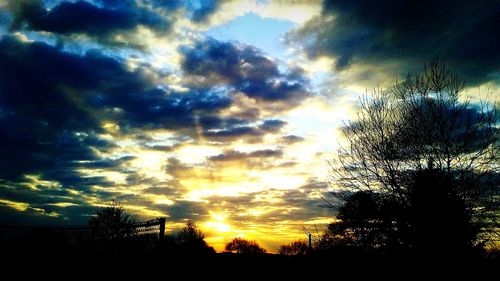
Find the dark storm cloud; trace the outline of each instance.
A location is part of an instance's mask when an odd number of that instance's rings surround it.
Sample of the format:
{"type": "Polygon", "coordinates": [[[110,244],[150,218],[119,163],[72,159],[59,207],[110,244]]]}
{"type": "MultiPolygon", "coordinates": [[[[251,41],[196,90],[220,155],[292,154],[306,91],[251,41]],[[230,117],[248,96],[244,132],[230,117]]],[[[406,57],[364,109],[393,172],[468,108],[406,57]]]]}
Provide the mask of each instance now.
{"type": "Polygon", "coordinates": [[[136,158],[137,157],[131,156],[125,156],[115,159],[100,159],[95,161],[91,161],[82,163],[79,163],[80,166],[86,168],[112,168],[119,167],[125,163],[132,160],[136,158]]]}
{"type": "MultiPolygon", "coordinates": [[[[155,85],[146,68],[129,71],[123,61],[103,55],[97,51],[90,51],[82,55],[70,53],[43,43],[23,43],[13,37],[4,37],[0,42],[0,56],[3,62],[0,68],[2,93],[1,97],[5,115],[12,111],[28,116],[44,119],[48,124],[58,128],[66,126],[73,130],[93,128],[98,125],[93,115],[108,120],[115,120],[123,130],[136,127],[167,128],[172,129],[195,125],[197,119],[204,123],[209,123],[210,118],[217,119],[208,114],[227,107],[231,104],[230,99],[222,94],[208,90],[194,90],[188,93],[177,93],[166,87],[155,85]]],[[[218,120],[219,124],[226,122],[218,120]]]]}
{"type": "Polygon", "coordinates": [[[304,138],[300,137],[301,136],[292,135],[288,135],[281,138],[281,140],[286,144],[292,144],[304,141],[304,138]]]}
{"type": "Polygon", "coordinates": [[[245,126],[249,124],[249,120],[242,118],[233,117],[227,116],[228,117],[223,117],[212,115],[210,116],[204,116],[200,118],[199,119],[199,124],[206,130],[215,129],[228,128],[232,128],[238,126],[245,126]]]}
{"type": "Polygon", "coordinates": [[[220,0],[202,0],[204,1],[199,1],[200,5],[199,7],[194,7],[192,14],[191,19],[194,22],[203,22],[207,20],[210,15],[214,13],[218,9],[220,4],[220,0]]]}
{"type": "Polygon", "coordinates": [[[261,129],[267,132],[274,132],[278,131],[284,127],[287,123],[287,122],[281,120],[275,119],[270,119],[264,121],[260,128],[261,129]]]}
{"type": "MultiPolygon", "coordinates": [[[[160,8],[164,8],[173,10],[177,9],[181,7],[185,4],[185,1],[183,0],[150,0],[146,2],[150,2],[153,6],[153,7],[160,8]]],[[[119,0],[111,0],[114,1],[121,1],[119,0]]]]}
{"type": "Polygon", "coordinates": [[[146,149],[156,151],[170,152],[170,151],[174,150],[174,146],[162,145],[144,145],[143,147],[146,149]]]}
{"type": "MultiPolygon", "coordinates": [[[[125,185],[153,186],[143,194],[154,194],[180,197],[188,190],[177,181],[162,182],[133,170],[128,163],[134,157],[108,158],[118,146],[116,138],[137,136],[137,146],[147,149],[169,151],[184,142],[192,142],[200,133],[210,141],[260,141],[264,135],[280,133],[287,122],[274,119],[259,121],[259,106],[252,115],[230,116],[220,113],[233,104],[235,90],[262,102],[278,102],[286,107],[297,105],[309,96],[307,80],[300,69],[279,70],[277,64],[253,47],[213,41],[199,42],[195,47],[184,49],[186,74],[202,76],[208,71],[213,74],[208,85],[183,85],[188,91],[178,92],[172,87],[158,83],[165,77],[146,63],[134,68],[128,67],[125,60],[99,50],[82,51],[90,46],[85,43],[78,47],[65,47],[65,41],[74,40],[70,35],[77,34],[100,42],[144,26],[156,32],[169,32],[170,22],[163,17],[186,3],[179,1],[144,0],[145,6],[138,7],[138,2],[131,0],[91,0],[85,1],[13,1],[9,15],[0,11],[0,24],[10,24],[13,32],[18,30],[51,32],[25,32],[31,41],[19,33],[0,38],[0,160],[0,199],[28,204],[24,217],[7,203],[0,203],[2,221],[21,221],[29,217],[40,223],[51,214],[58,214],[60,219],[70,219],[72,223],[85,223],[94,210],[90,202],[105,202],[116,199],[129,203],[141,203],[143,207],[153,204],[146,196],[124,195],[112,188],[118,184],[108,176],[98,175],[100,171],[113,171],[125,176],[125,185]],[[138,134],[145,134],[152,129],[167,129],[177,134],[172,145],[157,144],[154,139],[141,138],[138,134]],[[61,44],[55,46],[41,41],[52,41],[55,33],[61,44]],[[115,124],[113,132],[107,131],[101,126],[109,122],[115,124]],[[26,185],[35,185],[36,189],[29,189],[26,185]]],[[[174,205],[162,208],[175,219],[206,215],[206,205],[177,200],[174,205]]],[[[165,171],[176,179],[193,175],[195,169],[172,158],[165,163],[165,171]]],[[[193,21],[205,22],[219,1],[202,2],[201,8],[194,9],[193,21]]],[[[260,150],[245,154],[248,159],[282,158],[282,150],[260,150]]]]}
{"type": "MultiPolygon", "coordinates": [[[[142,4],[150,5],[155,8],[165,9],[169,11],[174,11],[179,9],[183,7],[186,8],[187,16],[192,22],[197,23],[203,23],[207,21],[212,14],[213,14],[220,8],[221,0],[201,0],[197,1],[187,0],[142,0],[142,4]]],[[[97,0],[99,4],[109,7],[136,7],[136,0],[97,0]]]]}
{"type": "Polygon", "coordinates": [[[306,46],[306,50],[313,58],[325,55],[336,57],[336,69],[344,69],[356,63],[363,64],[384,65],[384,63],[398,64],[402,73],[417,67],[421,67],[422,63],[436,56],[446,59],[458,72],[471,83],[475,84],[487,81],[500,81],[500,57],[498,53],[500,46],[500,32],[498,22],[500,15],[500,1],[491,1],[447,0],[443,1],[423,0],[408,1],[390,0],[377,1],[355,0],[342,0],[338,1],[324,1],[322,14],[309,22],[298,31],[289,35],[289,39],[302,41],[306,46]]]}
{"type": "Polygon", "coordinates": [[[280,150],[269,149],[265,149],[263,150],[258,150],[248,153],[249,158],[250,157],[257,158],[278,158],[283,156],[283,152],[280,150]]]}
{"type": "Polygon", "coordinates": [[[84,193],[88,194],[93,193],[93,187],[96,186],[104,187],[105,188],[114,186],[115,183],[103,176],[84,176],[78,172],[73,170],[76,166],[66,165],[68,166],[63,166],[58,169],[47,171],[42,171],[41,174],[43,177],[43,179],[47,179],[52,180],[57,182],[63,186],[63,188],[75,188],[84,193]]]}
{"type": "Polygon", "coordinates": [[[248,142],[253,143],[260,140],[264,135],[269,134],[277,133],[288,123],[284,121],[276,119],[269,119],[265,120],[260,124],[250,124],[249,120],[234,118],[229,118],[223,122],[219,122],[217,127],[205,127],[204,136],[210,140],[221,142],[230,142],[236,140],[245,140],[248,142]]]}
{"type": "Polygon", "coordinates": [[[46,31],[61,34],[68,35],[76,33],[80,34],[84,34],[106,40],[109,36],[120,32],[129,31],[139,26],[144,26],[159,33],[165,33],[169,31],[171,23],[162,16],[151,10],[146,8],[137,6],[136,1],[99,1],[101,5],[99,6],[87,1],[68,2],[62,2],[48,11],[42,1],[34,0],[22,0],[18,1],[11,1],[10,5],[14,18],[10,29],[18,29],[25,28],[37,31],[46,31]]]}
{"type": "MultiPolygon", "coordinates": [[[[174,129],[193,128],[199,121],[201,125],[207,124],[211,127],[216,127],[217,124],[209,124],[212,117],[208,114],[216,112],[221,109],[228,107],[231,103],[230,99],[213,92],[201,92],[195,90],[188,94],[172,92],[164,89],[154,88],[141,92],[126,91],[118,95],[109,95],[101,97],[96,102],[96,106],[117,106],[126,111],[115,114],[113,119],[116,119],[118,123],[123,130],[133,130],[134,128],[151,129],[163,128],[174,129]]],[[[225,122],[219,120],[220,124],[225,122]]]]}
{"type": "Polygon", "coordinates": [[[86,161],[98,161],[95,150],[106,151],[109,146],[95,135],[78,136],[73,132],[65,130],[59,131],[42,119],[38,120],[26,118],[15,113],[11,113],[7,116],[0,116],[0,127],[3,131],[0,141],[0,157],[3,159],[0,162],[0,178],[19,179],[26,173],[35,173],[64,170],[70,167],[75,167],[73,161],[79,160],[86,161]]]}
{"type": "Polygon", "coordinates": [[[190,201],[182,201],[178,200],[172,205],[164,207],[158,209],[165,212],[168,214],[170,220],[176,221],[189,219],[196,221],[203,221],[208,215],[210,209],[209,206],[203,203],[190,201]]]}
{"type": "Polygon", "coordinates": [[[234,150],[228,151],[221,154],[209,157],[209,160],[217,162],[222,161],[236,161],[249,159],[256,158],[279,158],[283,156],[283,152],[281,150],[266,149],[262,150],[258,150],[251,152],[242,152],[234,150]]]}
{"type": "MultiPolygon", "coordinates": [[[[84,54],[69,53],[62,49],[43,43],[26,43],[12,36],[5,36],[0,41],[0,156],[0,179],[16,183],[26,182],[25,174],[37,174],[41,180],[50,180],[59,183],[62,189],[74,188],[85,195],[97,198],[113,198],[116,194],[95,193],[93,186],[109,187],[116,184],[101,176],[83,176],[77,169],[98,169],[113,170],[125,174],[130,182],[148,180],[139,178],[122,166],[133,159],[129,156],[116,159],[103,158],[100,154],[112,151],[116,146],[112,140],[102,138],[101,121],[110,121],[118,124],[122,133],[153,128],[180,130],[187,134],[194,132],[197,123],[212,128],[243,123],[243,120],[216,117],[217,111],[230,105],[230,99],[219,93],[199,90],[181,94],[164,87],[158,87],[144,69],[128,70],[123,61],[106,56],[97,51],[90,51],[84,54]]],[[[28,200],[23,202],[36,204],[28,200]]]]}
{"type": "Polygon", "coordinates": [[[0,29],[3,29],[7,27],[10,23],[12,19],[12,18],[11,14],[7,11],[2,9],[0,9],[0,29]]]}
{"type": "Polygon", "coordinates": [[[11,225],[15,226],[24,225],[55,225],[60,224],[65,221],[58,217],[49,216],[43,212],[28,207],[25,211],[15,211],[10,207],[6,205],[0,203],[0,217],[2,217],[2,225],[11,225]]]}
{"type": "Polygon", "coordinates": [[[126,184],[130,186],[144,185],[145,186],[153,186],[158,184],[158,180],[152,177],[142,174],[140,174],[136,171],[131,170],[123,171],[122,169],[121,173],[126,175],[126,184]]]}
{"type": "Polygon", "coordinates": [[[0,162],[0,178],[18,178],[25,173],[44,172],[74,167],[74,161],[98,161],[96,151],[107,151],[114,146],[111,142],[100,138],[97,134],[99,130],[99,123],[82,102],[85,98],[83,91],[97,91],[113,75],[110,71],[120,74],[126,74],[117,61],[92,53],[82,56],[65,53],[56,48],[40,43],[27,44],[19,41],[13,37],[4,37],[0,42],[0,113],[0,127],[2,131],[0,142],[0,156],[5,160],[0,162]]]}
{"type": "Polygon", "coordinates": [[[187,176],[193,173],[193,169],[194,168],[183,163],[179,160],[175,158],[169,158],[166,165],[165,169],[168,174],[175,178],[189,177],[187,176]]]}
{"type": "Polygon", "coordinates": [[[214,141],[221,142],[230,142],[236,140],[246,140],[249,142],[255,142],[259,141],[264,134],[259,128],[251,126],[239,126],[233,127],[228,128],[211,130],[207,130],[203,133],[204,137],[214,141]]]}
{"type": "Polygon", "coordinates": [[[187,189],[174,181],[170,181],[168,186],[152,186],[145,190],[145,193],[158,195],[181,196],[182,192],[186,190],[187,189]]]}
{"type": "Polygon", "coordinates": [[[212,38],[209,38],[205,40],[196,42],[194,47],[184,47],[180,49],[184,55],[182,63],[182,68],[186,74],[194,76],[203,77],[210,83],[217,85],[227,85],[233,88],[237,91],[241,91],[247,96],[261,101],[272,102],[284,101],[291,104],[296,104],[303,100],[309,96],[307,81],[296,68],[286,73],[280,71],[277,64],[266,56],[259,50],[251,46],[218,41],[212,38]]]}
{"type": "Polygon", "coordinates": [[[44,204],[48,204],[61,202],[82,203],[80,199],[73,195],[71,193],[69,190],[59,189],[53,189],[39,185],[36,187],[40,190],[38,192],[34,192],[33,190],[9,183],[8,187],[2,189],[2,199],[4,199],[16,202],[29,202],[33,206],[39,206],[44,204]]]}
{"type": "Polygon", "coordinates": [[[0,179],[0,193],[1,199],[13,202],[21,202],[29,204],[24,211],[18,211],[13,209],[7,204],[0,203],[0,207],[2,214],[2,223],[11,224],[29,224],[54,223],[60,223],[68,219],[75,223],[86,223],[89,215],[93,214],[94,208],[90,204],[85,201],[85,197],[92,196],[96,197],[103,195],[89,190],[84,190],[80,187],[86,185],[80,182],[77,188],[73,189],[45,186],[42,184],[36,184],[36,190],[26,188],[23,184],[19,184],[15,182],[6,182],[0,179]]]}

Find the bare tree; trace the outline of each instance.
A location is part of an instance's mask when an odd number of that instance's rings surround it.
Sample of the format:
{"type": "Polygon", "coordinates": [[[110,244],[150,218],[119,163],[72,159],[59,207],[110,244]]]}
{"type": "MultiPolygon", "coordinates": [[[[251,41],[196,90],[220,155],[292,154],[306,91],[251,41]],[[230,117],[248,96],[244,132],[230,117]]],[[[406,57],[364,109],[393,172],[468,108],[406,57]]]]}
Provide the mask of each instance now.
{"type": "MultiPolygon", "coordinates": [[[[347,144],[339,150],[338,157],[330,162],[332,194],[336,200],[328,200],[329,207],[338,210],[348,198],[359,192],[366,192],[375,194],[379,203],[383,201],[385,206],[392,205],[404,210],[415,204],[415,190],[426,190],[427,193],[417,200],[427,200],[433,196],[439,197],[436,190],[447,190],[445,196],[458,198],[464,209],[470,216],[470,224],[474,223],[485,235],[477,238],[485,239],[494,231],[496,219],[495,203],[498,198],[499,146],[499,130],[496,123],[496,112],[495,103],[482,100],[478,104],[463,96],[464,82],[450,73],[444,62],[435,59],[426,67],[422,74],[410,76],[403,82],[397,81],[388,92],[378,88],[370,95],[365,95],[360,102],[361,107],[356,119],[346,123],[343,129],[347,144]],[[426,189],[424,185],[436,186],[434,190],[426,189]]],[[[456,201],[445,199],[450,203],[456,201]]],[[[399,225],[397,231],[404,227],[399,225]]],[[[401,222],[407,225],[408,221],[401,222]]]]}

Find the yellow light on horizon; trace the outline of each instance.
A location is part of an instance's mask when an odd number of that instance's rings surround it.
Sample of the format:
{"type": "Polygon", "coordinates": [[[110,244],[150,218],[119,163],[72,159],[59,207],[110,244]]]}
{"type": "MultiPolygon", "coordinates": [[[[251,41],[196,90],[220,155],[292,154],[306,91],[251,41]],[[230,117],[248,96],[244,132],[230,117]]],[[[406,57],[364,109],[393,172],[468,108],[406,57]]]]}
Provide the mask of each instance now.
{"type": "Polygon", "coordinates": [[[223,222],[210,221],[205,223],[204,224],[205,227],[215,231],[218,232],[228,232],[232,230],[231,226],[223,222]]]}
{"type": "Polygon", "coordinates": [[[204,227],[217,232],[228,232],[232,230],[232,228],[229,224],[225,222],[227,217],[227,215],[222,213],[212,212],[211,213],[212,220],[204,223],[204,227]]]}

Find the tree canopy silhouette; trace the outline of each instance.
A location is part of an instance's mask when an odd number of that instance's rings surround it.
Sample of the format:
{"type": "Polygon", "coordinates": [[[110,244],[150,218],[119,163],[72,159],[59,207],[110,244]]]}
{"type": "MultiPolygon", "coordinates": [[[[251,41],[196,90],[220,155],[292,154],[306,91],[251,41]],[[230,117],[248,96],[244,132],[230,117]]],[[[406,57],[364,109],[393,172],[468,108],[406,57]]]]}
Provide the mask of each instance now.
{"type": "Polygon", "coordinates": [[[115,201],[104,207],[97,207],[96,210],[95,215],[90,218],[89,225],[93,232],[94,237],[110,240],[120,239],[132,236],[133,232],[132,225],[137,221],[131,214],[127,213],[121,205],[115,201]]]}
{"type": "Polygon", "coordinates": [[[175,238],[176,244],[181,254],[186,255],[196,255],[194,256],[206,255],[215,253],[215,250],[207,244],[205,240],[204,241],[205,236],[203,233],[193,221],[188,221],[183,229],[179,232],[175,238]]]}
{"type": "Polygon", "coordinates": [[[397,81],[389,91],[378,89],[362,98],[357,118],[346,123],[343,131],[347,144],[339,149],[338,157],[330,162],[333,200],[327,200],[328,206],[338,211],[338,221],[329,226],[325,239],[337,243],[372,249],[407,249],[420,251],[426,249],[440,249],[444,252],[454,250],[463,252],[485,242],[494,230],[498,212],[495,205],[498,190],[499,146],[495,104],[483,100],[473,103],[463,96],[464,83],[450,72],[443,61],[434,59],[421,75],[410,76],[403,82],[397,81]]]}
{"type": "Polygon", "coordinates": [[[125,241],[131,239],[135,235],[133,227],[132,227],[136,221],[131,214],[127,213],[123,207],[118,202],[114,201],[113,202],[104,207],[97,207],[94,215],[89,220],[89,225],[91,229],[91,237],[97,248],[101,250],[118,250],[124,246],[125,241]]]}
{"type": "Polygon", "coordinates": [[[266,253],[266,250],[260,246],[257,242],[244,239],[240,238],[234,238],[233,240],[226,244],[225,249],[227,251],[234,252],[238,254],[251,255],[255,255],[262,254],[266,253]]]}
{"type": "Polygon", "coordinates": [[[289,244],[284,245],[280,246],[279,253],[279,254],[283,255],[292,256],[305,256],[308,250],[308,245],[303,241],[294,241],[289,244]]]}

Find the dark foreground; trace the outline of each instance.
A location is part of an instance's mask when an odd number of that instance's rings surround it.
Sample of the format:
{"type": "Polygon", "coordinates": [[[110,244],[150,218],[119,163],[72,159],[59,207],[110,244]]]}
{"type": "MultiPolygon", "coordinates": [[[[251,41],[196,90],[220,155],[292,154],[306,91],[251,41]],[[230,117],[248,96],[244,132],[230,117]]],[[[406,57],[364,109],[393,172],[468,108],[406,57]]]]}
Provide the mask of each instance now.
{"type": "Polygon", "coordinates": [[[88,276],[92,278],[99,276],[126,277],[135,276],[144,280],[148,276],[169,276],[178,279],[210,278],[236,280],[242,280],[271,277],[280,280],[295,279],[303,276],[309,278],[343,279],[358,276],[383,277],[394,276],[407,280],[418,276],[417,280],[435,277],[448,277],[455,276],[468,277],[474,280],[480,280],[484,277],[497,275],[500,264],[498,257],[466,258],[442,258],[435,256],[421,257],[395,256],[391,257],[383,256],[364,256],[347,254],[323,256],[314,255],[306,256],[287,256],[272,254],[257,255],[253,256],[228,253],[218,253],[202,256],[195,256],[183,254],[173,255],[167,252],[107,253],[81,253],[56,251],[52,252],[33,252],[2,252],[4,269],[20,272],[19,268],[29,269],[28,272],[34,272],[50,277],[61,276],[66,279],[68,272],[76,277],[88,276]]]}
{"type": "Polygon", "coordinates": [[[382,276],[405,272],[401,277],[405,280],[414,274],[424,278],[434,276],[439,272],[442,276],[471,275],[476,281],[481,276],[495,276],[500,266],[499,252],[462,254],[458,253],[441,253],[433,251],[418,255],[407,253],[371,253],[361,252],[350,249],[340,249],[323,252],[311,250],[304,256],[290,256],[271,254],[259,254],[249,255],[229,253],[215,253],[211,247],[197,243],[177,244],[174,239],[143,236],[135,239],[100,240],[87,235],[70,235],[66,232],[54,231],[4,231],[0,235],[1,270],[11,270],[17,274],[41,274],[50,277],[61,275],[67,279],[89,275],[93,279],[103,274],[110,274],[115,277],[120,276],[139,275],[145,279],[144,275],[156,274],[191,280],[194,276],[211,277],[235,280],[273,276],[280,280],[295,279],[299,276],[325,276],[332,280],[342,276],[375,275],[382,276]]]}

